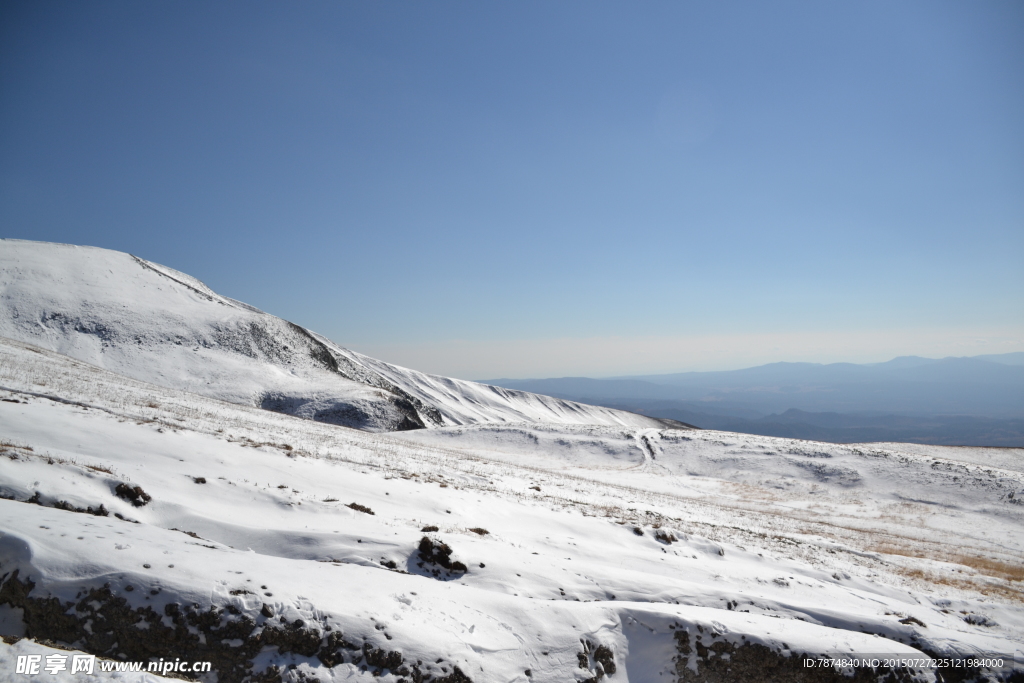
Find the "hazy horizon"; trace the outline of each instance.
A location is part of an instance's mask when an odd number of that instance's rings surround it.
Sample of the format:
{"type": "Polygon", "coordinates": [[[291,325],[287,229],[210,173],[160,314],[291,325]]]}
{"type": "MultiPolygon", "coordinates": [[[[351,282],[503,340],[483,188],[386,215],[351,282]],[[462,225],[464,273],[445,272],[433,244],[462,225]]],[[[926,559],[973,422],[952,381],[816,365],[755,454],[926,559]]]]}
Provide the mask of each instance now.
{"type": "MultiPolygon", "coordinates": [[[[670,376],[678,374],[732,372],[779,364],[824,366],[835,365],[862,365],[866,366],[883,365],[889,362],[903,359],[918,358],[928,361],[975,359],[1010,365],[1024,365],[1016,359],[1010,363],[1005,362],[1001,357],[1024,356],[1024,350],[999,354],[982,354],[971,356],[948,356],[931,358],[911,354],[890,358],[885,361],[871,361],[863,363],[855,363],[848,361],[816,362],[810,361],[771,361],[753,366],[746,366],[734,368],[723,368],[708,370],[687,370],[628,375],[615,375],[584,377],[590,379],[604,380],[635,379],[643,380],[648,377],[670,376]],[[993,356],[997,358],[990,358],[986,356],[993,356]]],[[[525,378],[479,378],[473,381],[487,381],[491,379],[555,379],[570,378],[576,376],[565,376],[560,378],[541,378],[537,377],[525,378]]]]}
{"type": "Polygon", "coordinates": [[[925,352],[893,353],[871,349],[872,341],[876,347],[890,348],[899,334],[864,335],[864,351],[847,357],[830,350],[814,350],[804,356],[802,349],[814,349],[824,335],[779,335],[778,342],[789,341],[788,352],[763,351],[759,344],[765,336],[754,337],[752,348],[740,346],[751,341],[750,337],[723,338],[571,339],[466,342],[458,339],[437,345],[396,345],[372,347],[351,346],[355,351],[399,365],[430,373],[474,381],[493,379],[535,379],[559,377],[584,377],[604,379],[697,372],[728,372],[775,363],[854,364],[877,364],[904,357],[919,357],[931,359],[970,358],[986,355],[1005,355],[1024,351],[1020,338],[1011,332],[995,331],[993,340],[947,338],[936,341],[937,334],[925,332],[920,336],[929,338],[915,347],[925,352]],[[518,374],[485,374],[473,369],[485,366],[520,369],[518,374]],[[677,363],[680,345],[698,351],[677,363]],[[549,368],[551,372],[530,374],[525,368],[549,368]],[[557,372],[562,368],[576,368],[578,372],[557,372]],[[431,370],[431,365],[457,371],[431,370]],[[733,348],[722,348],[723,342],[733,342],[733,348]],[[720,361],[726,353],[732,362],[720,361]],[[537,363],[538,356],[545,359],[544,363],[537,363]]]}

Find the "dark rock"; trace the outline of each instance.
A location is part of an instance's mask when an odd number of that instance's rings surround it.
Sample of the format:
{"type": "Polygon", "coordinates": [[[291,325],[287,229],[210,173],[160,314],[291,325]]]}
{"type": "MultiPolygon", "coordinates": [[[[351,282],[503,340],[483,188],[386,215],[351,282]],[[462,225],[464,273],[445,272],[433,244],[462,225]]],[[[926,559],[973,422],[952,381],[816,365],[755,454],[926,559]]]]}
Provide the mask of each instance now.
{"type": "Polygon", "coordinates": [[[678,654],[676,658],[676,671],[679,683],[734,683],[739,681],[758,683],[899,683],[917,680],[912,671],[896,669],[863,667],[854,669],[850,677],[831,667],[806,667],[804,661],[809,655],[774,650],[763,645],[746,642],[738,645],[724,640],[718,640],[712,635],[709,643],[704,643],[700,637],[691,644],[689,631],[680,628],[673,633],[678,654]],[[696,664],[696,673],[689,667],[696,664]]]}
{"type": "Polygon", "coordinates": [[[617,669],[614,660],[614,654],[608,646],[604,645],[599,645],[594,652],[593,658],[600,663],[605,673],[609,675],[615,673],[617,669]]]}
{"type": "Polygon", "coordinates": [[[368,665],[393,671],[402,666],[403,662],[403,658],[401,652],[397,651],[388,651],[365,644],[363,648],[364,657],[368,665]]]}
{"type": "MultiPolygon", "coordinates": [[[[415,666],[407,667],[400,651],[387,651],[364,643],[362,647],[345,639],[340,631],[314,628],[299,620],[275,626],[268,621],[261,626],[231,604],[224,608],[168,603],[160,615],[149,606],[133,608],[124,597],[116,596],[109,585],[80,592],[77,602],[62,602],[56,597],[30,597],[36,584],[16,571],[0,576],[0,604],[22,609],[26,637],[39,641],[50,641],[104,657],[126,661],[147,661],[161,657],[211,662],[213,672],[220,683],[282,683],[283,670],[275,664],[254,671],[254,659],[266,648],[277,648],[279,653],[318,658],[325,666],[332,667],[344,662],[357,664],[365,658],[368,665],[390,670],[401,676],[411,675],[414,683],[424,683],[432,678],[415,666]]],[[[452,673],[442,678],[433,678],[432,683],[473,683],[457,666],[452,673]]],[[[259,613],[268,620],[274,613],[264,604],[259,613]]],[[[316,677],[307,677],[305,683],[313,683],[316,677]]]]}
{"type": "Polygon", "coordinates": [[[142,507],[151,501],[151,496],[144,491],[139,485],[133,487],[128,484],[121,482],[115,488],[115,494],[119,497],[131,503],[137,507],[142,507]]]}

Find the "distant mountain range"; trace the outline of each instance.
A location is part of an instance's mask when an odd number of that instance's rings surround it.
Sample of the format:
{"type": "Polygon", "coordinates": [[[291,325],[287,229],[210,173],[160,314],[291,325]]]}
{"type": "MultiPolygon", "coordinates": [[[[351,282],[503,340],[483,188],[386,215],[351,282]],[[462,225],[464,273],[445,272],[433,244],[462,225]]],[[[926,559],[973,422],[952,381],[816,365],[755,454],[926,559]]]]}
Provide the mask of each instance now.
{"type": "Polygon", "coordinates": [[[697,372],[598,379],[576,377],[520,380],[506,379],[483,380],[489,384],[677,420],[703,428],[755,434],[848,443],[871,441],[898,441],[949,445],[1024,446],[1024,352],[1005,354],[936,359],[908,356],[877,364],[774,363],[735,371],[697,372]]]}

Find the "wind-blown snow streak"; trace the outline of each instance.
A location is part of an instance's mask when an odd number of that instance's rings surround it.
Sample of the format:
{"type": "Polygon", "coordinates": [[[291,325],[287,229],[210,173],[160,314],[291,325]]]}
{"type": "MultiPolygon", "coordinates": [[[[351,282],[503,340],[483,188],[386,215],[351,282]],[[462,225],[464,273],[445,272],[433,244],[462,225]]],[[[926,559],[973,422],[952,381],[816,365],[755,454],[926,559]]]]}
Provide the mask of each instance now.
{"type": "Polygon", "coordinates": [[[220,295],[186,274],[124,253],[97,248],[0,239],[0,336],[28,342],[131,377],[232,402],[253,405],[310,419],[374,431],[392,431],[478,423],[537,421],[562,424],[590,424],[661,427],[661,422],[640,415],[454,379],[433,376],[385,363],[343,348],[321,336],[248,305],[220,295]]]}

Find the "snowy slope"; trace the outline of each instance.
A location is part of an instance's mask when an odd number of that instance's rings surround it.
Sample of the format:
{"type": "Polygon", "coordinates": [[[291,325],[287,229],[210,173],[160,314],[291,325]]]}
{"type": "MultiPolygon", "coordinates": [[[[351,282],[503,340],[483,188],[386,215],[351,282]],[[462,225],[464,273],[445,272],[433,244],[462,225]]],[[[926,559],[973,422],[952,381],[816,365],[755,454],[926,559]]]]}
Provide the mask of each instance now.
{"type": "MultiPolygon", "coordinates": [[[[803,655],[995,656],[1004,662],[980,674],[1008,681],[1023,637],[1024,473],[988,464],[979,449],[967,463],[950,459],[950,453],[832,445],[732,434],[581,425],[474,425],[385,435],[349,430],[132,380],[24,343],[0,340],[0,630],[116,658],[178,657],[215,662],[218,682],[260,674],[262,680],[488,682],[837,680],[831,669],[803,669],[803,655]],[[139,507],[129,500],[136,485],[152,498],[139,507]]],[[[909,668],[901,680],[937,680],[935,670],[909,668]]],[[[860,670],[858,680],[880,680],[879,673],[860,670]]],[[[0,662],[13,655],[0,644],[0,662]]]]}
{"type": "Polygon", "coordinates": [[[661,427],[657,420],[626,412],[590,406],[538,395],[425,374],[384,363],[343,348],[303,328],[217,294],[192,277],[124,253],[96,248],[0,239],[0,336],[35,344],[130,377],[215,398],[371,431],[389,431],[484,422],[537,422],[661,427]]]}

